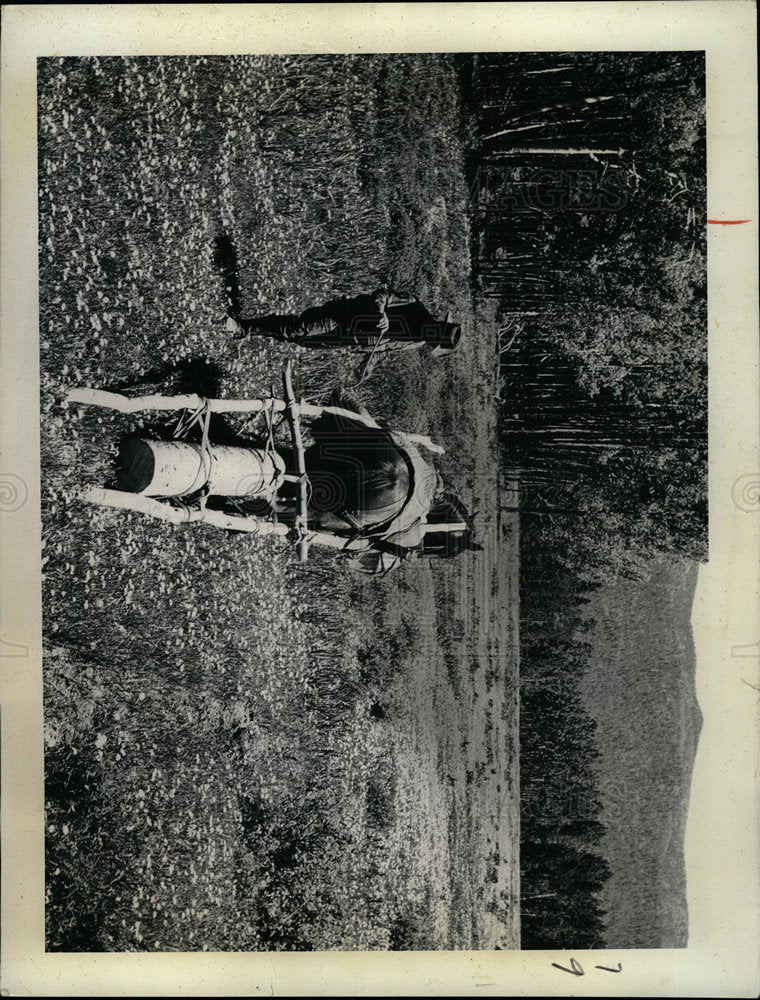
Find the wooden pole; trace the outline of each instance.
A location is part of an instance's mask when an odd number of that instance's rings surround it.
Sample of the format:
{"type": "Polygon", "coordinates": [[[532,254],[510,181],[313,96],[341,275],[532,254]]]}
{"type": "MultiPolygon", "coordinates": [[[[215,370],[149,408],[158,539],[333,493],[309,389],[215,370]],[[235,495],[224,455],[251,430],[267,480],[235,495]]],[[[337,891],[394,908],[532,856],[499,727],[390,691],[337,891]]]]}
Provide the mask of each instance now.
{"type": "Polygon", "coordinates": [[[285,525],[254,517],[227,515],[222,512],[208,509],[182,509],[146,496],[114,490],[97,488],[89,488],[82,497],[90,503],[132,511],[174,524],[181,524],[191,522],[203,522],[222,529],[242,531],[264,536],[271,535],[288,536],[289,528],[285,525]]]}
{"type": "Polygon", "coordinates": [[[445,532],[463,531],[467,529],[467,524],[464,522],[454,522],[450,523],[427,523],[422,526],[422,534],[445,532]]]}
{"type": "MultiPolygon", "coordinates": [[[[222,512],[208,509],[183,510],[152,498],[115,490],[96,488],[88,488],[81,498],[90,503],[135,512],[177,525],[187,523],[203,523],[223,529],[240,531],[262,536],[272,536],[287,538],[291,530],[287,525],[253,517],[227,515],[222,512]]],[[[328,532],[317,531],[309,533],[309,543],[352,552],[362,551],[370,547],[370,540],[363,538],[350,540],[328,532]]]]}
{"type": "Polygon", "coordinates": [[[66,398],[68,402],[99,406],[112,409],[124,414],[130,414],[144,410],[198,410],[207,404],[211,412],[222,413],[238,412],[249,413],[259,412],[266,408],[282,412],[285,408],[285,403],[281,400],[269,398],[244,400],[228,399],[206,399],[196,394],[189,394],[174,396],[154,394],[131,398],[121,394],[86,388],[76,388],[69,391],[66,398]]]}
{"type": "MultiPolygon", "coordinates": [[[[194,411],[206,406],[213,413],[255,413],[270,409],[275,412],[287,412],[287,401],[273,397],[265,397],[257,399],[207,399],[196,394],[173,396],[154,394],[131,398],[121,394],[81,387],[69,390],[65,402],[99,406],[112,409],[123,414],[130,414],[144,410],[160,410],[175,411],[185,409],[194,411]]],[[[296,405],[300,415],[317,418],[325,413],[364,423],[375,429],[378,425],[373,419],[340,407],[320,406],[300,402],[296,405]]]]}

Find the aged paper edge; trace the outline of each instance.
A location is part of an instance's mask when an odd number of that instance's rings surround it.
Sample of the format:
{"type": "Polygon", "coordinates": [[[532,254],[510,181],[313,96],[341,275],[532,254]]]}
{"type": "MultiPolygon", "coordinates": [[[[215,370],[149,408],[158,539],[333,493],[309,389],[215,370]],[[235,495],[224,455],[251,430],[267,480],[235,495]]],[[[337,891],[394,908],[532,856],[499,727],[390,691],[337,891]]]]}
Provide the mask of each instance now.
{"type": "Polygon", "coordinates": [[[2,643],[2,989],[6,995],[455,995],[520,995],[755,996],[758,990],[758,691],[759,658],[736,650],[760,639],[757,569],[760,511],[741,510],[732,500],[732,488],[743,475],[758,485],[758,373],[755,4],[745,0],[669,2],[231,5],[21,5],[4,7],[2,43],[2,375],[2,475],[20,477],[29,493],[25,505],[3,517],[0,636],[2,643]],[[571,978],[550,966],[571,956],[549,952],[456,953],[52,955],[44,954],[41,649],[36,222],[36,57],[53,55],[224,54],[255,52],[634,50],[705,50],[707,61],[708,129],[708,218],[751,219],[745,226],[708,226],[710,393],[710,563],[700,569],[693,619],[697,657],[697,691],[704,716],[686,841],[691,945],[683,950],[574,953],[588,974],[571,978]],[[622,961],[624,973],[613,976],[592,969],[622,961]]]}

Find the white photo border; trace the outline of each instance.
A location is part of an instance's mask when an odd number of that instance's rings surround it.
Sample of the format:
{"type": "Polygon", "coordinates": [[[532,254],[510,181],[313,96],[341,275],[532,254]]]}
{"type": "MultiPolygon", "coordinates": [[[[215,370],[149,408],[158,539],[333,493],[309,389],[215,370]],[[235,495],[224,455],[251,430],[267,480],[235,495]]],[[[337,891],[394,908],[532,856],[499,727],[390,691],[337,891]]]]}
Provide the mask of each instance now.
{"type": "Polygon", "coordinates": [[[2,995],[398,995],[757,996],[760,981],[757,943],[760,938],[758,763],[760,616],[757,567],[760,551],[757,251],[757,91],[755,3],[748,0],[646,2],[152,5],[7,5],[2,10],[2,229],[0,506],[3,516],[0,580],[0,668],[2,672],[2,995]],[[708,136],[708,220],[751,220],[741,225],[708,224],[710,562],[700,569],[693,618],[697,660],[697,694],[704,714],[686,840],[690,943],[684,950],[574,952],[327,953],[50,954],[44,952],[44,869],[40,550],[36,119],[36,58],[52,56],[348,52],[541,51],[702,50],[706,52],[708,136]],[[574,957],[585,973],[572,977],[551,964],[569,965],[574,957]],[[620,963],[624,972],[614,975],[596,968],[620,963]],[[736,503],[737,489],[751,502],[736,503]]]}

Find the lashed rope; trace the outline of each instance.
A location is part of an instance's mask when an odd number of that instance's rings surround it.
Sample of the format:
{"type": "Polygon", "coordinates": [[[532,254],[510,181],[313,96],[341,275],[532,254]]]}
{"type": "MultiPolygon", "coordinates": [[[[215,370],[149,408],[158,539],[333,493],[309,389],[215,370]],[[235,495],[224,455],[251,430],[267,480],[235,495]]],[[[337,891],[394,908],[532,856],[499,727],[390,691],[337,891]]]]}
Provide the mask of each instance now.
{"type": "MultiPolygon", "coordinates": [[[[201,402],[193,411],[180,416],[173,435],[175,439],[185,438],[195,425],[201,425],[200,470],[205,478],[198,500],[198,508],[193,508],[175,498],[174,502],[178,508],[186,512],[188,522],[194,509],[200,514],[200,520],[205,519],[210,482],[214,459],[210,441],[210,420],[212,412],[208,399],[201,397],[201,402]]],[[[266,438],[264,444],[265,460],[278,456],[274,439],[274,414],[272,406],[266,406],[259,412],[263,413],[266,425],[266,438]]],[[[276,482],[278,477],[277,463],[273,462],[273,473],[269,485],[276,482]]],[[[271,519],[273,524],[278,524],[277,511],[273,510],[271,519]]],[[[310,484],[307,478],[307,487],[310,493],[310,484]]],[[[257,535],[259,530],[254,530],[252,534],[257,535]]],[[[235,504],[240,511],[241,505],[235,504]]]]}
{"type": "Polygon", "coordinates": [[[181,415],[179,419],[173,435],[174,439],[184,438],[191,429],[198,423],[201,427],[201,438],[199,455],[200,463],[199,471],[203,474],[204,479],[198,499],[198,509],[204,518],[205,513],[214,461],[213,453],[211,448],[209,431],[210,427],[211,409],[209,405],[209,400],[204,397],[200,397],[201,401],[199,406],[191,413],[181,415]]]}
{"type": "MultiPolygon", "coordinates": [[[[209,399],[193,394],[170,397],[157,394],[131,398],[115,393],[87,388],[75,388],[66,393],[66,406],[74,402],[105,407],[127,415],[145,409],[179,411],[189,411],[180,418],[174,433],[175,439],[184,436],[198,422],[202,424],[201,461],[208,485],[214,458],[209,441],[209,426],[211,413],[239,413],[257,414],[264,411],[268,424],[267,454],[275,453],[273,420],[276,413],[298,425],[298,416],[317,417],[327,413],[358,420],[370,427],[378,428],[378,423],[368,416],[358,415],[339,407],[324,407],[296,401],[291,386],[288,394],[290,403],[274,397],[267,399],[209,399]]],[[[369,548],[371,543],[367,538],[347,538],[328,531],[310,530],[307,523],[298,516],[292,529],[267,519],[231,517],[213,509],[206,510],[206,496],[201,497],[198,509],[172,497],[171,505],[149,497],[133,495],[116,490],[89,488],[82,498],[91,503],[139,512],[155,518],[177,524],[204,520],[217,527],[263,535],[294,536],[299,549],[299,556],[304,557],[309,544],[317,544],[332,549],[358,552],[369,548]]],[[[311,498],[312,485],[304,468],[299,476],[287,477],[299,485],[307,506],[311,498]]]]}

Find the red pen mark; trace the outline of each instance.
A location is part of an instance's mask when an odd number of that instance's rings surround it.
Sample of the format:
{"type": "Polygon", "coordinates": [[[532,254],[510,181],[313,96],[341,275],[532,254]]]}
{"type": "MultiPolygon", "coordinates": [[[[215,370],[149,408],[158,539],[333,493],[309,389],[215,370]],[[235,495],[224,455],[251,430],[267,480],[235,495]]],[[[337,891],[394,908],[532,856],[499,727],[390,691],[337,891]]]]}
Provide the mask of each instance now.
{"type": "Polygon", "coordinates": [[[746,223],[751,221],[750,219],[736,220],[723,220],[707,219],[707,224],[726,225],[737,225],[746,223]]]}

